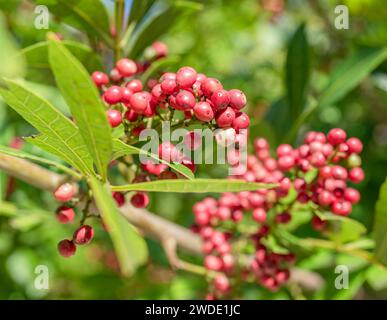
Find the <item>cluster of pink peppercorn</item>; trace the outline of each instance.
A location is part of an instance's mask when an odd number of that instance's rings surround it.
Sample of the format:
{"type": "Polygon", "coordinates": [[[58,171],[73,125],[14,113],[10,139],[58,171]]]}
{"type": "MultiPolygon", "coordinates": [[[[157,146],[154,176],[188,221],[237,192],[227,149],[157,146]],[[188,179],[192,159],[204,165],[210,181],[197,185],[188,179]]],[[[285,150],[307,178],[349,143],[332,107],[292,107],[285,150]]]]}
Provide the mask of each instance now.
{"type": "MultiPolygon", "coordinates": [[[[213,284],[214,292],[208,296],[212,298],[227,294],[231,286],[230,281],[236,270],[241,270],[246,279],[253,278],[269,290],[277,290],[290,276],[288,266],[295,261],[294,253],[280,254],[271,251],[264,243],[264,239],[271,233],[271,229],[290,222],[292,218],[291,208],[295,204],[312,204],[322,211],[330,211],[334,214],[345,216],[351,212],[352,205],[360,201],[360,193],[348,184],[352,183],[356,184],[364,180],[364,173],[360,166],[362,161],[359,155],[363,148],[360,140],[356,138],[348,138],[344,130],[336,128],[326,134],[312,131],[307,134],[303,144],[296,149],[288,144],[281,144],[276,150],[276,156],[272,156],[267,139],[259,138],[254,141],[255,155],[249,155],[247,159],[247,170],[243,175],[230,177],[252,182],[275,183],[278,187],[253,191],[245,191],[237,193],[225,193],[218,199],[206,198],[192,207],[195,218],[194,230],[200,234],[203,240],[203,252],[206,256],[204,263],[206,269],[223,273],[215,277],[213,284]],[[240,236],[224,227],[227,222],[237,225],[246,219],[246,215],[257,223],[255,230],[249,232],[248,236],[255,248],[255,256],[251,259],[246,259],[238,263],[234,250],[240,236]],[[281,199],[287,197],[291,189],[295,192],[294,200],[284,209],[281,199]],[[312,180],[306,179],[312,172],[312,180]]],[[[317,230],[324,230],[328,225],[315,214],[312,219],[312,226],[317,230]]]]}
{"type": "MultiPolygon", "coordinates": [[[[76,229],[71,240],[67,239],[62,240],[58,244],[58,250],[60,254],[64,257],[70,257],[75,254],[76,250],[76,245],[84,245],[90,243],[94,236],[94,230],[91,226],[82,224],[79,228],[76,229]]],[[[58,187],[54,192],[54,196],[57,201],[63,203],[68,203],[72,201],[76,192],[74,185],[69,183],[65,183],[58,187]]],[[[74,209],[70,206],[64,205],[59,207],[56,213],[56,217],[58,221],[64,224],[72,222],[74,220],[75,214],[74,209]]]]}

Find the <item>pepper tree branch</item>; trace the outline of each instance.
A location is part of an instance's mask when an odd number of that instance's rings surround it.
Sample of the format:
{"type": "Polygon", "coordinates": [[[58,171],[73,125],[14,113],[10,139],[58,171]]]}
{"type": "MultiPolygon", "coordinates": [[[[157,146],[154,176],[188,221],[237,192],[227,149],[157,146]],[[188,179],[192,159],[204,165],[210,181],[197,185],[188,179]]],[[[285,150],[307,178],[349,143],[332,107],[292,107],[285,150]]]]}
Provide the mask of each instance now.
{"type": "MultiPolygon", "coordinates": [[[[179,247],[197,255],[202,255],[202,241],[200,237],[188,229],[160,217],[144,209],[139,209],[134,207],[129,203],[119,208],[122,215],[131,223],[143,231],[147,235],[159,241],[166,250],[169,259],[174,267],[180,266],[188,271],[193,265],[178,260],[175,250],[179,247]]],[[[0,154],[0,169],[12,176],[40,189],[51,191],[55,190],[62,183],[67,180],[67,177],[53,172],[29,161],[11,156],[0,154]]],[[[291,281],[296,282],[306,289],[311,291],[315,291],[322,287],[324,282],[320,275],[304,270],[293,268],[291,271],[291,281]]]]}

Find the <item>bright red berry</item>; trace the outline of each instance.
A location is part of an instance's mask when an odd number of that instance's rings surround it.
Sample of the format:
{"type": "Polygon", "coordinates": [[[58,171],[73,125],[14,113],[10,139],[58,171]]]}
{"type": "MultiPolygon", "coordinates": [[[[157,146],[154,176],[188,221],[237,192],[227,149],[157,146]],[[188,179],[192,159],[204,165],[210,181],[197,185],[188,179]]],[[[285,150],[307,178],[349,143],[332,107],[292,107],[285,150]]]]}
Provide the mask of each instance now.
{"type": "Polygon", "coordinates": [[[168,48],[166,44],[160,41],[157,41],[153,43],[152,46],[151,46],[155,53],[156,58],[160,58],[164,57],[168,55],[168,48]]]}
{"type": "Polygon", "coordinates": [[[126,84],[126,88],[130,89],[133,93],[140,92],[143,88],[142,82],[141,81],[137,79],[133,79],[126,84]]]}
{"type": "Polygon", "coordinates": [[[223,128],[231,127],[232,124],[235,119],[235,114],[234,110],[230,107],[228,107],[217,111],[215,119],[218,126],[218,127],[223,128]]]}
{"type": "Polygon", "coordinates": [[[136,113],[141,114],[145,111],[148,106],[151,99],[151,95],[147,92],[136,92],[138,93],[134,93],[130,98],[130,105],[131,107],[136,113]]]}
{"type": "Polygon", "coordinates": [[[230,105],[237,110],[239,110],[243,108],[246,104],[246,98],[245,94],[241,91],[236,89],[233,89],[229,91],[230,99],[230,105]]]}
{"type": "Polygon", "coordinates": [[[131,109],[130,109],[126,111],[124,115],[125,119],[130,122],[135,122],[138,118],[139,115],[131,109]]]}
{"type": "Polygon", "coordinates": [[[211,98],[212,94],[217,91],[223,89],[223,87],[222,85],[217,79],[213,78],[206,78],[206,79],[202,81],[201,88],[204,94],[205,95],[209,98],[211,98]]]}
{"type": "Polygon", "coordinates": [[[121,87],[117,86],[110,86],[106,91],[103,96],[104,99],[108,104],[113,105],[118,103],[121,102],[122,96],[122,94],[121,87]]]}
{"type": "Polygon", "coordinates": [[[232,126],[235,130],[246,129],[250,124],[250,120],[247,114],[246,114],[242,112],[238,112],[235,117],[234,122],[233,120],[232,126]]]}
{"type": "Polygon", "coordinates": [[[362,152],[363,146],[362,142],[357,138],[355,137],[351,137],[353,138],[349,138],[346,142],[347,145],[350,153],[354,153],[358,154],[362,152]]]}
{"type": "Polygon", "coordinates": [[[267,216],[266,211],[262,208],[257,208],[253,210],[252,215],[253,219],[257,222],[259,223],[263,223],[266,222],[267,216]]]}
{"type": "Polygon", "coordinates": [[[137,67],[136,63],[132,60],[125,58],[119,60],[116,65],[116,68],[123,77],[130,77],[134,75],[137,71],[137,67]]]}
{"type": "Polygon", "coordinates": [[[125,203],[125,197],[123,193],[119,192],[113,192],[112,195],[118,207],[120,207],[124,205],[125,203]]]}
{"type": "Polygon", "coordinates": [[[76,251],[76,247],[74,243],[71,241],[66,239],[59,242],[57,247],[60,254],[62,256],[67,258],[72,256],[74,255],[76,251]]]}
{"type": "Polygon", "coordinates": [[[61,223],[66,224],[73,221],[75,216],[75,213],[72,207],[62,206],[58,208],[56,212],[56,216],[57,220],[61,223]]]}
{"type": "Polygon", "coordinates": [[[110,73],[110,77],[113,82],[117,82],[121,80],[122,78],[122,76],[119,71],[115,68],[113,68],[110,73]]]}
{"type": "Polygon", "coordinates": [[[58,187],[54,192],[54,196],[57,201],[62,202],[66,202],[71,201],[75,193],[75,189],[73,185],[69,183],[65,183],[58,187]]]}
{"type": "Polygon", "coordinates": [[[196,103],[193,110],[196,117],[200,120],[206,122],[210,122],[214,117],[214,113],[209,103],[205,102],[199,102],[197,103],[196,103]]]}
{"type": "Polygon", "coordinates": [[[338,215],[347,216],[352,210],[352,206],[350,202],[348,201],[336,201],[332,203],[331,209],[333,213],[338,215]]]}
{"type": "Polygon", "coordinates": [[[96,86],[100,88],[103,86],[106,86],[108,83],[109,85],[109,79],[108,75],[102,72],[96,71],[92,73],[92,79],[96,86]]]}
{"type": "Polygon", "coordinates": [[[211,100],[215,108],[216,109],[220,109],[225,108],[229,105],[230,101],[230,96],[229,92],[223,89],[221,89],[214,92],[211,97],[211,100]]]}
{"type": "Polygon", "coordinates": [[[349,178],[352,182],[357,183],[361,183],[359,182],[363,181],[365,175],[363,169],[359,167],[354,167],[356,168],[352,168],[349,172],[349,178]]]}
{"type": "Polygon", "coordinates": [[[353,188],[346,188],[344,191],[344,199],[354,204],[358,203],[360,200],[360,195],[359,191],[353,188]]]}
{"type": "Polygon", "coordinates": [[[176,82],[179,87],[184,88],[189,88],[195,83],[197,75],[197,72],[191,67],[182,67],[177,71],[176,76],[176,82]]]}
{"type": "Polygon", "coordinates": [[[131,203],[134,207],[139,208],[144,208],[148,206],[149,202],[149,196],[144,192],[137,192],[131,199],[131,203]]]}
{"type": "Polygon", "coordinates": [[[108,120],[109,123],[112,128],[114,128],[118,126],[122,123],[122,115],[120,111],[113,109],[111,109],[106,112],[108,120]]]}
{"type": "Polygon", "coordinates": [[[341,143],[345,142],[346,138],[346,134],[345,131],[339,128],[334,128],[329,131],[327,136],[328,142],[335,146],[340,144],[341,143]]]}
{"type": "Polygon", "coordinates": [[[227,292],[230,288],[230,283],[227,277],[223,275],[219,275],[215,277],[214,281],[214,285],[215,289],[221,292],[227,292]]]}
{"type": "Polygon", "coordinates": [[[163,93],[166,94],[173,94],[177,89],[177,87],[176,80],[166,78],[168,79],[165,79],[161,82],[160,87],[163,93]]]}
{"type": "Polygon", "coordinates": [[[90,243],[94,236],[94,230],[91,226],[87,225],[84,225],[80,227],[74,232],[73,239],[74,243],[78,245],[84,245],[90,243]]]}
{"type": "Polygon", "coordinates": [[[221,259],[215,256],[211,255],[207,256],[206,256],[204,261],[204,265],[208,270],[219,271],[222,269],[223,265],[223,264],[221,259]]]}
{"type": "Polygon", "coordinates": [[[176,96],[176,106],[181,110],[187,110],[191,109],[195,106],[196,100],[193,94],[190,92],[186,90],[181,90],[176,96]]]}

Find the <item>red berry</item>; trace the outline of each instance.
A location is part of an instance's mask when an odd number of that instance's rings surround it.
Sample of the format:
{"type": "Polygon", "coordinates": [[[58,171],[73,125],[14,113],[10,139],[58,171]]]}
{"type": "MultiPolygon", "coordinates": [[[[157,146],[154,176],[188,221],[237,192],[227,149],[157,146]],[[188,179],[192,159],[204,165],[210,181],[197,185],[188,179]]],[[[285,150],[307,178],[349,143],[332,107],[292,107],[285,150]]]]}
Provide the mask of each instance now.
{"type": "Polygon", "coordinates": [[[196,167],[194,163],[188,158],[187,157],[183,157],[179,162],[183,165],[189,169],[194,173],[196,171],[196,167]]]}
{"type": "Polygon", "coordinates": [[[196,117],[200,120],[206,122],[210,122],[214,117],[214,113],[209,103],[205,102],[199,102],[197,103],[196,103],[193,110],[196,117]]]}
{"type": "Polygon", "coordinates": [[[138,93],[134,93],[130,98],[130,105],[131,107],[136,113],[141,114],[146,110],[148,106],[151,99],[151,95],[147,92],[136,92],[138,93]]]}
{"type": "Polygon", "coordinates": [[[187,110],[191,109],[195,106],[196,100],[193,94],[190,92],[186,90],[181,90],[176,96],[176,106],[177,106],[179,110],[187,110]]]}
{"type": "Polygon", "coordinates": [[[267,217],[266,211],[264,209],[260,208],[257,208],[253,210],[252,215],[253,219],[257,222],[260,223],[264,223],[266,221],[267,217]]]}
{"type": "Polygon", "coordinates": [[[62,206],[58,208],[56,212],[56,217],[59,222],[65,224],[73,221],[75,216],[75,213],[72,207],[62,206]]]}
{"type": "Polygon", "coordinates": [[[250,120],[247,114],[246,114],[242,112],[238,112],[235,117],[234,122],[233,120],[232,126],[235,130],[246,129],[250,124],[250,120]]]}
{"type": "Polygon", "coordinates": [[[219,275],[215,277],[214,281],[214,285],[215,289],[221,292],[226,292],[230,289],[230,285],[229,281],[227,277],[223,275],[219,275]]]}
{"type": "Polygon", "coordinates": [[[122,77],[119,71],[115,68],[113,68],[110,73],[110,77],[113,82],[117,82],[121,80],[122,78],[122,77]]]}
{"type": "Polygon", "coordinates": [[[123,77],[130,77],[134,75],[137,71],[137,67],[136,63],[132,60],[125,58],[119,60],[116,65],[116,68],[123,77]]]}
{"type": "Polygon", "coordinates": [[[291,217],[290,213],[286,212],[282,212],[284,213],[277,214],[275,218],[277,223],[282,224],[286,224],[290,222],[291,218],[291,217]]]}
{"type": "Polygon", "coordinates": [[[177,161],[179,157],[179,153],[175,146],[170,142],[168,141],[164,141],[164,142],[160,144],[158,150],[158,154],[159,158],[169,162],[173,161],[177,161]]]}
{"type": "Polygon", "coordinates": [[[168,79],[165,79],[161,82],[160,87],[161,88],[163,93],[166,94],[172,94],[176,91],[177,87],[176,80],[166,78],[168,79]]]}
{"type": "Polygon", "coordinates": [[[194,131],[191,131],[186,134],[184,138],[184,143],[188,149],[192,150],[196,150],[200,147],[202,142],[202,138],[201,134],[194,131]]]}
{"type": "Polygon", "coordinates": [[[323,190],[317,195],[318,203],[322,206],[327,206],[331,204],[334,199],[333,195],[328,191],[324,190],[323,190]]]}
{"type": "Polygon", "coordinates": [[[212,94],[217,91],[223,89],[223,87],[222,85],[217,79],[213,78],[206,78],[206,79],[202,81],[201,88],[204,94],[205,95],[209,98],[211,98],[212,94]]]}
{"type": "Polygon", "coordinates": [[[235,119],[235,113],[233,109],[231,107],[227,107],[227,108],[222,109],[217,112],[215,117],[217,125],[221,128],[231,127],[232,124],[235,119]]]}
{"type": "Polygon", "coordinates": [[[280,157],[279,156],[278,163],[278,168],[282,171],[288,171],[294,167],[295,163],[295,162],[294,158],[290,155],[285,155],[280,157]]]}
{"type": "Polygon", "coordinates": [[[113,105],[118,103],[121,102],[122,96],[122,94],[121,87],[117,86],[110,86],[106,91],[103,96],[104,99],[108,104],[113,105]]]}
{"type": "Polygon", "coordinates": [[[354,167],[356,168],[352,168],[349,172],[349,178],[352,182],[356,183],[360,183],[364,178],[364,171],[359,167],[354,167]]]}
{"type": "Polygon", "coordinates": [[[277,156],[280,157],[286,155],[292,155],[293,151],[293,149],[291,145],[287,144],[281,144],[276,150],[277,156]]]}
{"type": "Polygon", "coordinates": [[[171,171],[164,171],[160,173],[159,178],[160,179],[162,180],[165,179],[169,180],[176,179],[178,178],[176,173],[175,173],[171,171]]]}
{"type": "Polygon", "coordinates": [[[139,115],[131,109],[130,109],[126,111],[124,115],[125,119],[130,122],[135,122],[138,118],[139,115]]]}
{"type": "Polygon", "coordinates": [[[360,200],[360,195],[359,191],[353,188],[348,188],[344,190],[344,199],[351,202],[353,204],[355,204],[359,202],[360,200]]]}
{"type": "Polygon", "coordinates": [[[212,255],[207,255],[209,256],[206,256],[204,261],[204,265],[208,270],[219,271],[222,269],[223,265],[222,261],[221,259],[217,257],[212,255]]]}
{"type": "Polygon", "coordinates": [[[209,224],[210,220],[210,215],[205,211],[200,211],[195,214],[195,222],[200,226],[205,226],[209,224]]]}
{"type": "Polygon", "coordinates": [[[176,80],[176,74],[171,72],[167,72],[165,73],[161,76],[160,81],[161,82],[167,79],[172,80],[176,80]]]}
{"type": "Polygon", "coordinates": [[[95,71],[92,75],[92,79],[97,87],[101,88],[103,86],[109,84],[109,78],[107,74],[103,73],[104,72],[95,71]]]}
{"type": "Polygon", "coordinates": [[[76,251],[76,247],[74,243],[71,241],[66,239],[59,242],[57,247],[60,254],[62,256],[67,258],[72,256],[74,255],[76,251]]]}
{"type": "Polygon", "coordinates": [[[166,44],[162,42],[158,41],[157,41],[152,44],[152,49],[154,50],[156,58],[160,58],[164,57],[168,55],[168,48],[166,44]]]}
{"type": "Polygon", "coordinates": [[[127,106],[130,102],[130,97],[131,97],[133,93],[129,88],[125,87],[126,88],[121,88],[122,97],[121,98],[121,102],[125,104],[127,106]]]}
{"type": "Polygon", "coordinates": [[[347,145],[350,153],[354,153],[358,154],[362,152],[363,147],[362,143],[358,138],[354,137],[350,138],[346,141],[346,143],[347,145]]]}
{"type": "Polygon", "coordinates": [[[73,239],[74,243],[78,245],[82,245],[90,243],[94,236],[94,229],[90,226],[88,225],[84,225],[80,227],[74,232],[73,239]]]}
{"type": "Polygon", "coordinates": [[[241,91],[236,89],[233,89],[229,91],[230,99],[230,105],[234,108],[238,110],[242,109],[246,104],[246,98],[245,94],[241,91]]]}
{"type": "Polygon", "coordinates": [[[331,209],[333,213],[338,215],[347,216],[352,210],[352,206],[350,202],[348,201],[336,201],[332,203],[331,209]]]}
{"type": "Polygon", "coordinates": [[[149,196],[144,192],[137,192],[131,199],[131,203],[134,207],[139,208],[144,208],[148,206],[149,202],[149,196]]]}
{"type": "Polygon", "coordinates": [[[340,144],[341,143],[345,142],[346,138],[346,134],[345,131],[339,128],[333,128],[335,129],[331,129],[328,134],[327,137],[328,142],[335,146],[340,144]]]}
{"type": "Polygon", "coordinates": [[[143,88],[142,82],[141,81],[137,79],[133,79],[126,84],[126,88],[130,89],[133,93],[140,92],[143,88]]]}
{"type": "Polygon", "coordinates": [[[347,170],[344,167],[336,165],[336,166],[331,167],[331,171],[333,178],[340,180],[346,180],[348,176],[347,170]]]}
{"type": "Polygon", "coordinates": [[[189,88],[195,83],[197,75],[197,73],[193,68],[189,67],[181,67],[176,74],[176,82],[179,87],[184,88],[189,88]]]}
{"type": "Polygon", "coordinates": [[[65,183],[57,188],[54,192],[54,196],[57,201],[62,202],[66,202],[71,201],[75,193],[75,189],[73,185],[69,183],[65,183]]]}
{"type": "Polygon", "coordinates": [[[124,205],[125,203],[125,197],[123,193],[119,192],[113,192],[112,195],[118,207],[120,207],[124,205]]]}
{"type": "Polygon", "coordinates": [[[320,231],[324,230],[326,226],[326,221],[322,220],[317,216],[314,216],[312,219],[312,226],[315,230],[320,231]]]}
{"type": "Polygon", "coordinates": [[[226,108],[230,102],[230,96],[228,91],[221,89],[214,92],[211,97],[211,100],[214,105],[215,109],[219,109],[226,108]]]}
{"type": "Polygon", "coordinates": [[[114,128],[118,126],[122,123],[122,115],[120,111],[113,109],[111,109],[106,112],[108,120],[109,123],[112,128],[114,128]]]}

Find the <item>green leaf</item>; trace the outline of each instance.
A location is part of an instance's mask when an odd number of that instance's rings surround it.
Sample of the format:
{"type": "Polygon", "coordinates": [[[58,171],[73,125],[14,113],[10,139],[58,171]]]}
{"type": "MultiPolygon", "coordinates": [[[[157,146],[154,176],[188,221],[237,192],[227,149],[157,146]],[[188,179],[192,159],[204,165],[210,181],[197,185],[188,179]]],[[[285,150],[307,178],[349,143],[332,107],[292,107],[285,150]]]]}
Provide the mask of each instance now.
{"type": "Polygon", "coordinates": [[[332,221],[331,229],[328,235],[330,239],[336,242],[342,243],[351,241],[359,239],[363,234],[367,231],[364,225],[357,221],[347,217],[341,216],[326,212],[322,213],[319,212],[318,215],[322,220],[327,221],[332,221]]]}
{"type": "Polygon", "coordinates": [[[114,245],[115,250],[117,254],[122,273],[127,276],[133,275],[137,268],[145,263],[148,256],[148,252],[145,240],[143,239],[135,229],[119,212],[111,195],[109,188],[92,176],[90,179],[90,186],[93,192],[93,196],[95,200],[103,220],[106,225],[114,245]]]}
{"type": "Polygon", "coordinates": [[[137,22],[138,21],[143,17],[150,8],[155,2],[157,0],[132,0],[132,4],[131,4],[129,16],[128,20],[128,24],[137,22]]]}
{"type": "Polygon", "coordinates": [[[178,180],[159,180],[150,182],[138,183],[120,186],[113,186],[111,190],[118,191],[143,191],[164,192],[187,193],[199,193],[220,192],[218,193],[227,192],[234,192],[255,190],[275,187],[275,184],[268,184],[248,182],[241,180],[215,179],[205,179],[183,180],[176,179],[178,180]]]}
{"type": "Polygon", "coordinates": [[[24,75],[25,63],[23,57],[18,54],[16,43],[9,33],[5,30],[7,30],[3,16],[0,11],[0,62],[0,77],[7,77],[12,78],[24,75]]]}
{"type": "Polygon", "coordinates": [[[28,141],[34,142],[38,141],[37,145],[43,149],[54,154],[73,166],[83,173],[93,173],[91,157],[75,124],[56,109],[48,102],[14,81],[6,80],[7,88],[0,88],[0,93],[9,106],[10,106],[42,134],[34,139],[28,139],[28,141]]]}
{"type": "Polygon", "coordinates": [[[125,144],[124,142],[116,138],[113,142],[113,159],[117,159],[117,158],[131,154],[141,154],[146,155],[151,158],[170,167],[172,169],[178,173],[191,180],[194,179],[194,175],[190,169],[183,165],[178,163],[172,163],[159,158],[158,156],[149,152],[146,152],[141,149],[125,144]]]}
{"type": "Polygon", "coordinates": [[[175,64],[180,60],[179,58],[175,56],[170,56],[172,57],[168,57],[157,60],[153,62],[152,62],[151,66],[147,69],[141,77],[142,84],[143,83],[147,83],[147,81],[151,78],[155,76],[165,68],[175,64]]]}
{"type": "Polygon", "coordinates": [[[285,71],[286,73],[286,77],[287,99],[290,110],[290,116],[294,122],[302,111],[305,101],[305,93],[309,78],[309,50],[308,43],[305,31],[305,25],[301,24],[298,28],[290,41],[288,48],[285,71]]]}
{"type": "Polygon", "coordinates": [[[51,166],[53,166],[64,172],[69,174],[78,179],[81,179],[81,175],[60,163],[51,160],[36,156],[20,150],[15,149],[0,145],[0,153],[20,158],[27,159],[44,164],[51,166]]]}
{"type": "Polygon", "coordinates": [[[335,69],[327,85],[320,95],[319,102],[320,107],[323,107],[334,104],[348,93],[354,88],[381,63],[387,58],[387,48],[369,48],[371,49],[366,49],[356,52],[338,65],[335,69]]]}
{"type": "Polygon", "coordinates": [[[80,132],[93,159],[99,173],[105,180],[107,175],[107,166],[110,160],[112,149],[111,129],[107,121],[104,105],[100,96],[88,73],[77,59],[59,42],[54,40],[49,40],[49,60],[58,86],[71,110],[71,112],[80,130],[80,132]]]}
{"type": "Polygon", "coordinates": [[[383,268],[379,266],[373,265],[368,268],[366,273],[366,277],[367,281],[374,291],[375,290],[382,290],[387,288],[387,269],[383,268]]]}
{"type": "Polygon", "coordinates": [[[380,189],[379,196],[378,200],[376,204],[373,231],[373,236],[375,240],[375,249],[374,253],[377,259],[384,263],[387,263],[387,231],[386,233],[387,227],[387,178],[380,189]]]}
{"type": "MultiPolygon", "coordinates": [[[[50,84],[54,83],[54,78],[49,64],[48,51],[48,42],[40,42],[23,49],[21,53],[26,60],[28,68],[26,78],[27,79],[41,83],[50,84]]],[[[103,70],[103,66],[100,57],[89,47],[83,44],[73,41],[66,41],[68,40],[62,42],[65,46],[82,64],[88,71],[90,73],[97,70],[103,70]]]]}
{"type": "Polygon", "coordinates": [[[135,58],[148,46],[155,40],[168,31],[184,13],[191,13],[199,10],[203,7],[201,4],[190,1],[185,1],[177,0],[168,5],[161,3],[155,8],[154,6],[152,12],[145,20],[138,24],[125,48],[125,55],[135,58]]]}
{"type": "Polygon", "coordinates": [[[36,3],[47,6],[50,12],[59,17],[66,23],[76,28],[84,31],[93,36],[97,35],[108,44],[111,45],[112,41],[110,34],[109,18],[105,7],[101,0],[35,0],[36,3]]]}
{"type": "Polygon", "coordinates": [[[275,134],[278,139],[280,139],[288,132],[292,124],[290,120],[289,122],[290,116],[290,110],[286,99],[284,97],[279,99],[272,104],[269,109],[265,115],[265,121],[270,124],[273,129],[275,130],[275,134]]]}

